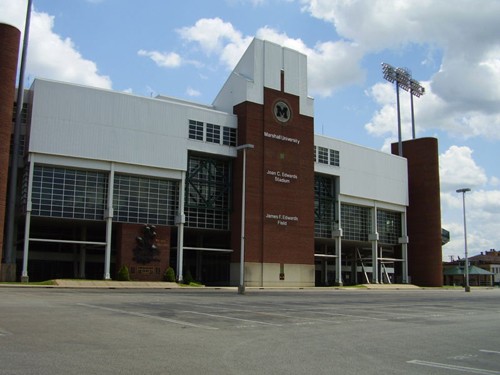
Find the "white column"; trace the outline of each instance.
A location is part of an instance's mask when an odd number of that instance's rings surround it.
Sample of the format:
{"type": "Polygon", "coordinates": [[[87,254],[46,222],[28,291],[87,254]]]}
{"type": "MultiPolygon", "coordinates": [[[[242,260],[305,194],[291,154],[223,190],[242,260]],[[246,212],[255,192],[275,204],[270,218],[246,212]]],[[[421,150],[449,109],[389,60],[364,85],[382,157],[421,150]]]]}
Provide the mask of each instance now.
{"type": "Polygon", "coordinates": [[[111,163],[111,166],[109,174],[108,184],[107,209],[105,213],[106,223],[106,242],[105,251],[104,274],[104,280],[111,280],[110,273],[111,251],[112,230],[113,214],[113,203],[114,181],[114,163],[111,163]]]}
{"type": "Polygon", "coordinates": [[[335,284],[338,286],[343,286],[342,275],[341,240],[342,235],[341,222],[341,203],[339,198],[338,200],[336,212],[337,224],[337,228],[334,229],[333,235],[335,239],[336,257],[335,262],[335,284]]]}
{"type": "Polygon", "coordinates": [[[31,153],[30,157],[29,168],[28,182],[27,203],[26,209],[25,228],[24,240],[23,255],[23,265],[21,279],[22,282],[29,282],[28,269],[29,248],[30,234],[30,228],[32,205],[32,188],[33,174],[35,161],[35,157],[31,153]]]}
{"type": "Polygon", "coordinates": [[[371,209],[372,213],[372,224],[373,232],[369,234],[368,238],[371,242],[372,248],[372,283],[376,284],[379,283],[378,255],[378,243],[379,237],[377,225],[377,218],[378,214],[376,205],[371,209]]]}
{"type": "Polygon", "coordinates": [[[401,214],[401,219],[402,237],[398,239],[401,245],[402,253],[402,283],[405,284],[409,283],[408,270],[408,247],[409,239],[407,233],[407,219],[406,208],[405,212],[401,214]]]}
{"type": "Polygon", "coordinates": [[[184,235],[185,213],[184,214],[185,191],[185,173],[183,170],[181,173],[181,179],[179,189],[179,213],[176,219],[176,223],[178,227],[177,250],[177,281],[182,284],[183,280],[183,257],[184,235]]]}

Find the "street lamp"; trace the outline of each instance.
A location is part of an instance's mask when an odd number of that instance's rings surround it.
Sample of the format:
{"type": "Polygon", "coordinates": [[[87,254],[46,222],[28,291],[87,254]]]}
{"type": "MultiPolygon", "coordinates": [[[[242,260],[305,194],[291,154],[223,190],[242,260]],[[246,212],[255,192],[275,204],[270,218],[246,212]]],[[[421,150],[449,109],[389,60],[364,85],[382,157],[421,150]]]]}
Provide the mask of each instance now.
{"type": "Polygon", "coordinates": [[[465,255],[465,292],[470,292],[469,277],[468,253],[467,244],[466,218],[465,201],[465,194],[466,192],[470,192],[472,190],[469,188],[464,188],[456,190],[457,193],[462,193],[463,199],[463,211],[464,233],[465,255]]]}
{"type": "Polygon", "coordinates": [[[255,148],[253,144],[244,144],[236,147],[237,151],[243,150],[243,159],[242,182],[242,195],[241,200],[242,204],[241,209],[241,231],[240,254],[240,277],[238,289],[238,294],[245,294],[244,273],[245,244],[245,221],[246,181],[246,150],[255,148]]]}
{"type": "Polygon", "coordinates": [[[413,139],[415,139],[415,129],[413,105],[413,95],[419,97],[425,93],[425,89],[416,80],[412,79],[410,70],[403,68],[396,68],[386,63],[382,63],[383,78],[392,83],[396,83],[397,106],[398,128],[398,152],[399,156],[402,156],[402,147],[401,124],[399,93],[399,87],[410,93],[411,101],[412,125],[412,131],[413,139]]]}

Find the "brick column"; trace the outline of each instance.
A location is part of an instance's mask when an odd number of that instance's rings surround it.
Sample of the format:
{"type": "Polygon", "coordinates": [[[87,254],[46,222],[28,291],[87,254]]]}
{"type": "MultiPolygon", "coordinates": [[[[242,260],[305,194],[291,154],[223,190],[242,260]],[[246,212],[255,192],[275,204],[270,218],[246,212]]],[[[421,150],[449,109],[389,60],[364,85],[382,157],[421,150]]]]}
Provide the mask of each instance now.
{"type": "MultiPolygon", "coordinates": [[[[441,221],[438,140],[434,138],[421,138],[403,142],[403,155],[408,161],[408,172],[409,206],[407,212],[407,226],[409,239],[408,248],[408,269],[412,285],[440,287],[443,282],[442,269],[441,221]]],[[[398,154],[398,143],[392,145],[392,154],[398,154]]]]}
{"type": "MultiPolygon", "coordinates": [[[[5,222],[9,164],[9,155],[12,130],[13,106],[15,99],[15,84],[20,41],[20,31],[15,27],[5,24],[0,24],[0,243],[2,246],[0,250],[0,258],[3,257],[4,228],[5,222]]],[[[0,268],[0,274],[2,273],[0,268]]]]}

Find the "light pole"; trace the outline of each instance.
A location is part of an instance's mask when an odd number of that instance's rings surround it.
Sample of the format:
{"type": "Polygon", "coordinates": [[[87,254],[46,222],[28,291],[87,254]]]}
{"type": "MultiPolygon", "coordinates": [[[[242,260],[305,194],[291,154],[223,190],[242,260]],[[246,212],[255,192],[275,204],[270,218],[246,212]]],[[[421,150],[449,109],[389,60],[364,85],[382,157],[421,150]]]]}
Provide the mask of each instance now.
{"type": "Polygon", "coordinates": [[[464,233],[465,255],[465,292],[470,292],[469,277],[468,253],[467,244],[467,240],[466,219],[465,198],[465,194],[466,192],[470,192],[472,190],[469,188],[464,188],[456,190],[457,193],[462,193],[463,199],[463,211],[464,233]]]}
{"type": "Polygon", "coordinates": [[[413,139],[415,139],[415,129],[413,105],[413,95],[419,97],[425,93],[425,89],[419,83],[419,82],[411,78],[411,74],[409,70],[405,68],[396,68],[386,63],[382,63],[382,67],[384,79],[392,83],[396,83],[397,109],[398,131],[398,155],[402,157],[402,146],[401,123],[399,93],[399,87],[410,93],[411,101],[412,123],[412,131],[413,139]]]}
{"type": "Polygon", "coordinates": [[[245,245],[245,218],[246,196],[246,150],[255,148],[253,144],[244,144],[236,147],[237,151],[243,150],[243,159],[242,178],[241,217],[241,231],[240,254],[240,277],[238,289],[238,294],[245,294],[244,273],[245,245]]]}
{"type": "MultiPolygon", "coordinates": [[[[7,208],[6,211],[6,219],[5,246],[6,250],[5,255],[5,263],[10,266],[16,265],[15,242],[16,203],[18,172],[18,165],[20,146],[21,125],[22,119],[24,96],[24,83],[25,69],[27,58],[30,24],[31,18],[32,0],[28,0],[27,7],[20,69],[19,75],[17,96],[16,103],[17,106],[14,126],[11,165],[9,179],[7,208]]],[[[27,274],[22,280],[28,282],[27,274]]],[[[14,272],[14,281],[15,279],[15,270],[14,272]]]]}

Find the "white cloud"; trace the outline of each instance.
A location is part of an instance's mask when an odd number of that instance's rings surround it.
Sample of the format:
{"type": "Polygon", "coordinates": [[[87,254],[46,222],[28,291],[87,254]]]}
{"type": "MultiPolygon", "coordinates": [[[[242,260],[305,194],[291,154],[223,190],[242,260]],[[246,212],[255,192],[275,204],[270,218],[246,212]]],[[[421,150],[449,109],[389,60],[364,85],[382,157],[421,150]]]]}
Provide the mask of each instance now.
{"type": "Polygon", "coordinates": [[[500,185],[500,178],[498,178],[494,176],[490,178],[489,185],[493,186],[494,187],[499,187],[500,185]]]}
{"type": "MultiPolygon", "coordinates": [[[[362,81],[365,73],[361,70],[359,63],[363,52],[353,43],[341,41],[318,43],[313,47],[309,47],[300,39],[294,39],[274,29],[267,27],[263,27],[256,31],[256,37],[262,39],[271,41],[289,48],[297,50],[307,55],[308,59],[309,88],[312,94],[329,97],[336,88],[362,81]]],[[[209,55],[218,54],[220,62],[230,69],[235,66],[252,40],[251,36],[244,36],[229,23],[219,18],[200,19],[193,26],[180,29],[178,31],[182,38],[189,42],[196,43],[203,52],[209,55]]]]}
{"type": "Polygon", "coordinates": [[[165,52],[151,51],[139,50],[138,53],[139,56],[144,56],[148,57],[158,65],[158,66],[163,67],[172,68],[181,66],[182,61],[181,57],[177,53],[171,52],[165,52]]]}
{"type": "Polygon", "coordinates": [[[225,22],[221,19],[219,17],[210,19],[204,18],[197,21],[194,26],[181,28],[177,30],[180,36],[185,40],[191,42],[197,42],[200,48],[207,54],[218,53],[222,53],[226,44],[238,44],[243,43],[248,38],[244,38],[241,33],[234,28],[231,23],[225,22]]]}
{"type": "Polygon", "coordinates": [[[197,90],[190,87],[188,87],[186,91],[186,94],[191,97],[197,97],[201,95],[201,92],[197,90]]]}
{"type": "MultiPolygon", "coordinates": [[[[500,218],[500,190],[487,191],[481,189],[477,190],[473,190],[467,194],[465,198],[467,229],[467,238],[469,254],[474,255],[486,250],[493,248],[498,248],[499,244],[497,242],[500,218]]],[[[454,191],[441,194],[441,200],[442,210],[447,213],[442,219],[442,223],[443,227],[450,231],[451,239],[449,243],[443,247],[443,260],[449,260],[449,255],[464,257],[464,251],[463,199],[463,195],[454,191]]]]}
{"type": "Polygon", "coordinates": [[[47,14],[33,11],[31,20],[27,67],[27,74],[37,77],[46,78],[87,85],[104,88],[111,88],[112,84],[110,78],[99,73],[96,63],[84,58],[78,51],[70,38],[64,39],[53,31],[54,23],[54,17],[47,14]]]}
{"type": "Polygon", "coordinates": [[[0,0],[0,22],[8,24],[16,27],[21,30],[24,30],[24,26],[26,17],[27,6],[28,0],[0,0]]]}
{"type": "Polygon", "coordinates": [[[442,223],[443,227],[450,231],[452,239],[449,244],[443,247],[443,257],[446,261],[449,255],[458,255],[463,256],[464,252],[463,229],[463,194],[455,192],[457,189],[467,187],[472,189],[465,195],[466,209],[468,246],[471,254],[475,254],[488,249],[498,247],[497,243],[500,218],[500,190],[484,190],[491,181],[499,180],[494,178],[489,179],[485,172],[473,159],[473,151],[468,147],[451,146],[445,153],[440,155],[441,198],[442,214],[443,212],[442,223]]]}
{"type": "MultiPolygon", "coordinates": [[[[483,0],[480,7],[475,1],[468,0],[444,1],[423,0],[419,1],[395,0],[388,2],[384,0],[301,0],[304,11],[319,19],[331,23],[340,37],[352,42],[364,55],[388,49],[394,49],[414,44],[426,47],[430,52],[439,49],[444,53],[440,68],[426,87],[427,91],[416,109],[417,125],[424,129],[443,129],[453,136],[463,138],[479,136],[492,139],[500,139],[500,57],[500,24],[497,16],[500,12],[500,2],[493,0],[483,0]]],[[[388,109],[383,109],[375,115],[368,127],[369,132],[376,134],[373,130],[384,114],[388,115],[388,109]]]]}
{"type": "Polygon", "coordinates": [[[473,151],[468,147],[451,146],[445,153],[440,155],[439,160],[440,167],[441,189],[442,191],[453,190],[466,187],[471,188],[481,187],[487,183],[488,179],[484,170],[476,164],[472,157],[473,151]]]}
{"type": "Polygon", "coordinates": [[[204,18],[197,21],[194,26],[181,28],[177,30],[180,36],[186,41],[196,43],[205,54],[209,55],[217,54],[221,63],[223,63],[227,68],[231,69],[235,66],[250,43],[252,39],[251,37],[245,37],[233,27],[231,23],[225,22],[219,18],[208,19],[204,18]]]}
{"type": "MultiPolygon", "coordinates": [[[[39,77],[105,88],[111,88],[112,84],[110,78],[99,73],[96,63],[83,57],[79,52],[70,38],[63,38],[54,32],[54,16],[33,9],[31,15],[26,75],[32,77],[39,77]]],[[[24,31],[24,26],[26,15],[27,1],[0,0],[0,22],[5,22],[13,25],[24,31]]]]}

